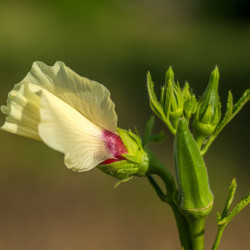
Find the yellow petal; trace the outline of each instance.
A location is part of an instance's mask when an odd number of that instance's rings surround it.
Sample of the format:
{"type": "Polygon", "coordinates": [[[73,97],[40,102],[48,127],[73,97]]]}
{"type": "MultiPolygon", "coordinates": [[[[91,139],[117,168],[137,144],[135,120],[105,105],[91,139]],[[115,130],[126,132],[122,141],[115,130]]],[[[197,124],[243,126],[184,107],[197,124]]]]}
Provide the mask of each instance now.
{"type": "Polygon", "coordinates": [[[79,112],[88,119],[94,123],[114,133],[117,126],[117,116],[115,112],[115,105],[111,99],[109,90],[99,83],[78,75],[70,69],[62,62],[58,62],[53,66],[49,66],[41,62],[34,62],[31,70],[23,80],[14,87],[17,89],[24,83],[28,82],[39,86],[47,90],[58,97],[79,112]]]}
{"type": "Polygon", "coordinates": [[[90,121],[69,105],[54,95],[47,91],[43,90],[41,95],[40,110],[41,120],[39,124],[39,134],[42,139],[47,145],[56,150],[65,154],[65,163],[68,168],[77,171],[86,171],[91,169],[103,161],[112,157],[102,138],[102,128],[90,121]]]}
{"type": "Polygon", "coordinates": [[[9,132],[18,134],[27,137],[38,140],[40,140],[38,133],[38,124],[40,120],[39,108],[40,104],[40,97],[34,92],[30,91],[29,84],[23,84],[19,89],[11,91],[8,96],[7,105],[5,106],[1,106],[1,110],[3,114],[7,115],[6,120],[4,124],[1,128],[2,129],[9,132]]]}

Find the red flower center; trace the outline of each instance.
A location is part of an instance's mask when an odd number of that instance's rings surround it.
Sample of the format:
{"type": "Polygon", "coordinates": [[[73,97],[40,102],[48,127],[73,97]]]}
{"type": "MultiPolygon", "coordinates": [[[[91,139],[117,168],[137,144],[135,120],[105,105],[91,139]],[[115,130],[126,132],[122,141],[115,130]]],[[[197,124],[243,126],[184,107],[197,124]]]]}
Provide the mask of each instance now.
{"type": "Polygon", "coordinates": [[[121,155],[128,153],[128,152],[120,137],[117,135],[107,130],[104,130],[103,133],[103,137],[107,147],[113,156],[115,158],[111,158],[104,161],[100,164],[107,164],[121,160],[126,159],[121,155]]]}

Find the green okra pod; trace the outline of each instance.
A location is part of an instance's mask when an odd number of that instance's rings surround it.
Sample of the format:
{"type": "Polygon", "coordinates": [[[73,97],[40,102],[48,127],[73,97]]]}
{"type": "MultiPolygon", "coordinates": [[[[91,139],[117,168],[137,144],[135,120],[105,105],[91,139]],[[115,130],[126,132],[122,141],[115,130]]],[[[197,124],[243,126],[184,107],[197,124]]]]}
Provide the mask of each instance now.
{"type": "Polygon", "coordinates": [[[191,133],[188,127],[188,121],[184,118],[180,118],[178,123],[177,132],[176,137],[175,135],[174,150],[175,166],[178,184],[178,203],[180,208],[184,213],[200,217],[205,215],[209,213],[212,207],[213,201],[213,195],[210,189],[209,184],[207,171],[206,166],[196,142],[191,133]]]}

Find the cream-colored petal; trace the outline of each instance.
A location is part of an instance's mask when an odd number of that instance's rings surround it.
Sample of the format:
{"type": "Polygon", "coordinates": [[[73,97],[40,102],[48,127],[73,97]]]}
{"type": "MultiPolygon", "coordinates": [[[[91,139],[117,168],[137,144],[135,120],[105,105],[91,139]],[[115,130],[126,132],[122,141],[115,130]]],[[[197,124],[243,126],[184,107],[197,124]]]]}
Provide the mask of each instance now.
{"type": "Polygon", "coordinates": [[[29,84],[23,84],[18,90],[14,90],[10,91],[7,102],[7,106],[1,106],[1,110],[3,114],[7,115],[4,125],[0,128],[6,131],[17,134],[34,139],[40,140],[38,133],[38,124],[40,120],[39,108],[40,104],[40,98],[37,93],[32,92],[29,87],[29,84]]]}
{"type": "Polygon", "coordinates": [[[68,168],[77,171],[86,171],[91,169],[103,161],[111,157],[111,156],[102,138],[102,128],[90,121],[69,105],[54,95],[47,91],[43,91],[41,97],[40,110],[41,120],[39,126],[39,134],[42,139],[47,145],[56,150],[65,154],[65,163],[68,168]]]}
{"type": "Polygon", "coordinates": [[[79,112],[88,119],[98,125],[114,133],[117,126],[117,116],[114,109],[115,105],[111,99],[109,90],[99,83],[80,76],[67,67],[62,62],[58,62],[53,66],[49,66],[41,62],[34,62],[31,70],[23,80],[14,87],[17,89],[24,83],[31,83],[39,86],[47,90],[58,97],[79,112]]]}

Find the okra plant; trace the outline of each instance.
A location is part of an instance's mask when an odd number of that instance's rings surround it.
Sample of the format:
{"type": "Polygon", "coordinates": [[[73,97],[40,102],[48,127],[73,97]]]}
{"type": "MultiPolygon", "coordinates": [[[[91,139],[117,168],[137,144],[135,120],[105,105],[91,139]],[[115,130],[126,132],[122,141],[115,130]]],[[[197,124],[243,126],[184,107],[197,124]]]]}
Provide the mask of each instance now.
{"type": "MultiPolygon", "coordinates": [[[[174,150],[175,178],[164,164],[159,161],[149,149],[148,145],[153,142],[160,142],[164,137],[164,133],[153,134],[154,116],[152,116],[146,124],[144,135],[140,136],[138,131],[125,130],[117,127],[117,117],[114,104],[110,97],[110,92],[101,84],[78,75],[61,62],[57,62],[54,66],[48,66],[41,62],[35,62],[27,76],[10,91],[6,105],[1,107],[1,111],[6,117],[6,121],[0,129],[41,141],[50,147],[64,154],[64,162],[68,168],[78,172],[87,171],[95,167],[119,180],[118,184],[125,182],[136,176],[147,178],[163,203],[167,203],[172,209],[178,228],[181,248],[187,250],[204,250],[204,232],[206,219],[212,209],[214,197],[209,185],[208,173],[203,157],[213,142],[223,129],[250,99],[250,89],[246,90],[238,101],[234,105],[232,95],[229,90],[226,113],[221,115],[221,105],[218,91],[219,79],[219,72],[217,66],[212,72],[206,89],[201,97],[197,98],[187,82],[181,89],[180,83],[174,81],[174,73],[171,67],[166,72],[165,84],[161,89],[161,93],[159,97],[155,94],[154,85],[149,72],[147,76],[147,85],[150,106],[153,112],[167,127],[174,137],[174,150]],[[166,185],[163,191],[154,178],[155,174],[159,176],[166,185]]],[[[249,204],[250,194],[246,195],[233,209],[229,210],[236,190],[236,181],[233,179],[223,212],[217,215],[218,231],[212,250],[217,250],[224,230],[233,217],[249,204]]]]}

